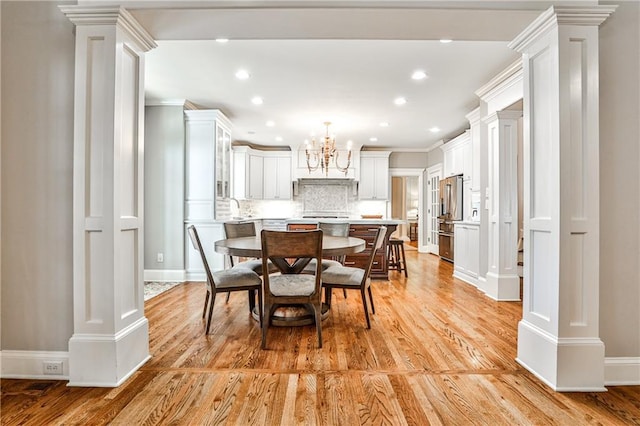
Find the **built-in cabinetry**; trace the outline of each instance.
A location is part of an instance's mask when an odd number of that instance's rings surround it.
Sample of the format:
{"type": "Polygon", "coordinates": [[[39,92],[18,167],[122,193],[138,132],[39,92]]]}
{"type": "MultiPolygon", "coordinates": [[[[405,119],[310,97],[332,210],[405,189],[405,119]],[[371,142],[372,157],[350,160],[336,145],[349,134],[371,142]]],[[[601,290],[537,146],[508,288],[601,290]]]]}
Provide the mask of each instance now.
{"type": "Polygon", "coordinates": [[[454,258],[455,260],[453,276],[476,286],[478,285],[479,263],[479,223],[461,222],[456,222],[454,225],[455,228],[454,233],[454,258]]]}
{"type": "Polygon", "coordinates": [[[233,196],[238,199],[264,200],[288,200],[292,198],[291,155],[290,151],[266,151],[256,150],[246,146],[239,146],[233,148],[233,162],[234,166],[233,177],[233,196]]]}
{"type": "Polygon", "coordinates": [[[270,152],[264,157],[264,174],[263,199],[268,200],[288,200],[292,198],[291,160],[290,152],[274,154],[270,152]]]}
{"type": "Polygon", "coordinates": [[[445,177],[457,175],[464,175],[465,181],[471,177],[471,169],[472,165],[471,154],[470,133],[468,129],[462,134],[441,146],[444,153],[444,168],[443,172],[445,177]]]}
{"type": "MultiPolygon", "coordinates": [[[[230,192],[230,164],[231,123],[219,110],[190,110],[185,112],[185,254],[187,279],[195,279],[204,276],[204,269],[198,254],[191,246],[187,231],[188,226],[195,225],[203,241],[214,241],[223,237],[222,225],[215,222],[218,212],[227,202],[230,192]]],[[[212,244],[204,247],[211,266],[214,270],[223,268],[223,256],[215,254],[212,244]]]]}
{"type": "Polygon", "coordinates": [[[360,178],[358,186],[358,195],[360,200],[389,200],[389,161],[390,151],[360,151],[360,178]]]}

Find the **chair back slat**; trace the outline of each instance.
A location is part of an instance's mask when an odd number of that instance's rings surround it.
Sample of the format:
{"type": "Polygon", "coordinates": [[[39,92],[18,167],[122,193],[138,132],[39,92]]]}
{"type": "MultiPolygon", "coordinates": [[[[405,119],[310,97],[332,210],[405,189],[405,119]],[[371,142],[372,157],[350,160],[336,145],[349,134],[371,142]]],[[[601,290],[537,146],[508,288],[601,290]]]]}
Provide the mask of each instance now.
{"type": "Polygon", "coordinates": [[[345,222],[340,223],[328,222],[319,222],[318,227],[323,231],[325,235],[341,237],[348,237],[350,229],[350,224],[345,222]]]}
{"type": "Polygon", "coordinates": [[[276,258],[309,258],[316,257],[318,253],[322,254],[322,238],[323,232],[317,228],[316,230],[300,231],[277,231],[263,230],[261,233],[263,257],[276,258]]]}
{"type": "Polygon", "coordinates": [[[188,233],[192,244],[194,248],[200,255],[207,277],[207,284],[211,287],[211,291],[215,291],[215,287],[212,274],[204,251],[197,231],[194,225],[190,225],[188,228],[188,233]]]}
{"type": "Polygon", "coordinates": [[[383,246],[385,239],[387,231],[387,227],[381,225],[378,229],[370,255],[368,260],[363,279],[363,285],[366,280],[369,276],[372,268],[375,256],[378,250],[383,246]]]}
{"type": "Polygon", "coordinates": [[[232,222],[228,222],[224,223],[224,227],[226,238],[236,238],[245,237],[256,236],[255,222],[251,221],[252,222],[237,222],[239,223],[232,222]]]}

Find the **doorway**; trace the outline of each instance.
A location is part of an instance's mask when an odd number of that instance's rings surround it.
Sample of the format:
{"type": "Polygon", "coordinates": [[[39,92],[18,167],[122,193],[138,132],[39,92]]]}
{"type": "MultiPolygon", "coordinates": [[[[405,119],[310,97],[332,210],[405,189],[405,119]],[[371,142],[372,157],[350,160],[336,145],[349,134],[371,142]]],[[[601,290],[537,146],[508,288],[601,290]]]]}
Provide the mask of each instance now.
{"type": "Polygon", "coordinates": [[[395,233],[394,236],[403,240],[407,249],[414,249],[424,252],[422,230],[424,229],[423,200],[425,199],[423,179],[424,169],[392,168],[390,171],[390,180],[391,196],[389,210],[389,216],[393,219],[402,221],[395,233]]]}

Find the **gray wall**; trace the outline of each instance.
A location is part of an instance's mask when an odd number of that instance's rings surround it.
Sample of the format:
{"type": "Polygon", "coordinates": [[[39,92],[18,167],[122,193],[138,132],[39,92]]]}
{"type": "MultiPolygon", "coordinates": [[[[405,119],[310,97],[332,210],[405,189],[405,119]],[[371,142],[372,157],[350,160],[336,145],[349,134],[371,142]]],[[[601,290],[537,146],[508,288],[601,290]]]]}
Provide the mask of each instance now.
{"type": "Polygon", "coordinates": [[[13,2],[1,1],[2,126],[2,177],[1,181],[2,213],[2,275],[1,280],[2,302],[2,333],[1,346],[3,350],[31,350],[66,351],[73,328],[72,273],[72,181],[73,143],[74,27],[58,9],[56,4],[47,2],[13,2]]]}
{"type": "Polygon", "coordinates": [[[636,2],[610,2],[619,5],[618,10],[600,27],[600,166],[600,323],[601,336],[605,344],[607,357],[640,357],[640,187],[640,79],[640,5],[636,2]]]}
{"type": "Polygon", "coordinates": [[[427,152],[392,152],[389,158],[389,168],[427,168],[427,152]]]}
{"type": "Polygon", "coordinates": [[[184,110],[182,106],[147,106],[145,110],[145,190],[144,209],[145,235],[144,266],[145,270],[184,270],[184,167],[185,139],[184,110]],[[164,255],[164,263],[158,263],[156,255],[161,251],[164,255]]]}
{"type": "Polygon", "coordinates": [[[427,167],[428,168],[438,164],[443,164],[444,158],[444,154],[441,148],[436,148],[426,153],[428,154],[427,167]]]}

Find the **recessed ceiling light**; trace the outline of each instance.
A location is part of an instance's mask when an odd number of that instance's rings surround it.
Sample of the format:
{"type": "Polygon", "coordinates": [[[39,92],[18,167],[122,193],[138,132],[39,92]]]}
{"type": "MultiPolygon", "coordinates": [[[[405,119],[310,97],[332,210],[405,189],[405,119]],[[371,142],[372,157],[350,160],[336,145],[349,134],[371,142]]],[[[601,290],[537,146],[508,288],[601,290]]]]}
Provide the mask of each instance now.
{"type": "Polygon", "coordinates": [[[256,96],[252,98],[251,101],[254,105],[262,105],[263,103],[263,99],[261,97],[257,96],[256,96]]]}
{"type": "Polygon", "coordinates": [[[239,69],[235,74],[235,77],[240,80],[245,80],[250,78],[250,75],[248,71],[243,69],[239,69]]]}
{"type": "Polygon", "coordinates": [[[414,80],[421,80],[427,78],[427,74],[423,71],[421,70],[417,70],[412,73],[411,78],[414,80]]]}
{"type": "Polygon", "coordinates": [[[449,39],[444,38],[440,39],[440,42],[444,44],[451,43],[452,41],[452,39],[449,39]]]}
{"type": "Polygon", "coordinates": [[[399,98],[394,99],[394,104],[398,105],[402,105],[406,104],[407,101],[406,98],[402,97],[397,97],[399,98]]]}
{"type": "Polygon", "coordinates": [[[216,38],[215,41],[222,44],[226,43],[230,40],[227,38],[216,38]]]}
{"type": "Polygon", "coordinates": [[[280,136],[276,136],[275,139],[277,142],[282,142],[283,140],[284,139],[280,136]]]}
{"type": "Polygon", "coordinates": [[[378,138],[376,137],[372,137],[368,140],[372,142],[377,142],[378,140],[378,138]]]}
{"type": "Polygon", "coordinates": [[[275,122],[271,120],[270,120],[265,123],[267,127],[273,127],[275,126],[275,122]]]}
{"type": "Polygon", "coordinates": [[[378,124],[380,125],[378,126],[383,127],[389,127],[389,123],[387,122],[382,122],[378,124]]]}
{"type": "Polygon", "coordinates": [[[433,126],[435,127],[430,128],[429,131],[433,133],[436,133],[440,131],[441,129],[437,127],[433,126]]]}

